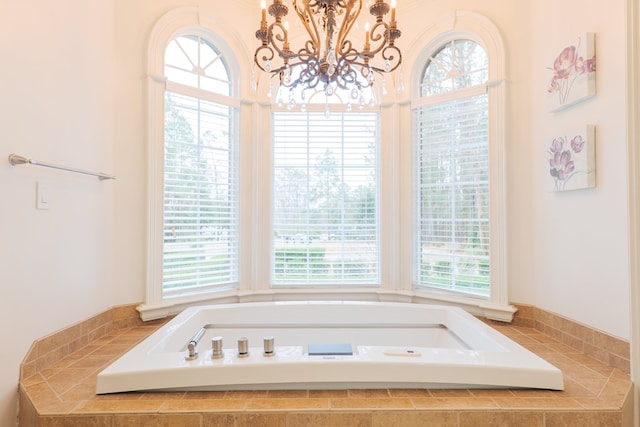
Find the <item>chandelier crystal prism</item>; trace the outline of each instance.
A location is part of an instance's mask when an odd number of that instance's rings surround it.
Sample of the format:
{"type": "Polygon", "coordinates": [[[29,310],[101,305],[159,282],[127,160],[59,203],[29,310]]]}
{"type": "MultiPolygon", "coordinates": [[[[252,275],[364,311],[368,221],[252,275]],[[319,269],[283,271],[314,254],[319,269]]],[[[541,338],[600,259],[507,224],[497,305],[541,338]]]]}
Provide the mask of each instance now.
{"type": "Polygon", "coordinates": [[[390,5],[383,0],[369,0],[368,6],[363,6],[363,0],[292,0],[292,7],[308,37],[303,46],[296,50],[291,49],[288,23],[285,19],[290,10],[282,0],[273,0],[269,6],[262,0],[262,13],[260,28],[254,33],[261,44],[255,51],[254,62],[260,70],[278,77],[280,88],[288,88],[290,103],[294,103],[290,94],[297,92],[297,98],[304,100],[317,91],[324,91],[327,100],[339,91],[346,93],[355,101],[364,104],[363,90],[372,87],[375,81],[375,74],[391,73],[398,68],[402,61],[402,55],[395,42],[401,35],[395,17],[395,0],[390,5]],[[376,21],[371,25],[367,24],[364,29],[364,46],[358,51],[348,36],[357,27],[357,21],[363,7],[367,7],[376,21]],[[267,23],[267,12],[274,18],[272,23],[267,23]],[[390,19],[385,23],[385,16],[390,12],[390,19]]]}

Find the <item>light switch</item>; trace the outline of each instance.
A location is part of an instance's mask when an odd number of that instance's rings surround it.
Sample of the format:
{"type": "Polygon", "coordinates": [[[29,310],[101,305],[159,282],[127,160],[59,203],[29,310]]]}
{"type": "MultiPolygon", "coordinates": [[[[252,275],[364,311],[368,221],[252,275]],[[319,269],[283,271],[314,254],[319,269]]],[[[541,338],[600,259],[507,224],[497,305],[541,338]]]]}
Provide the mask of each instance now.
{"type": "Polygon", "coordinates": [[[41,210],[45,210],[49,209],[49,195],[48,186],[42,182],[38,181],[36,184],[36,208],[41,210]]]}

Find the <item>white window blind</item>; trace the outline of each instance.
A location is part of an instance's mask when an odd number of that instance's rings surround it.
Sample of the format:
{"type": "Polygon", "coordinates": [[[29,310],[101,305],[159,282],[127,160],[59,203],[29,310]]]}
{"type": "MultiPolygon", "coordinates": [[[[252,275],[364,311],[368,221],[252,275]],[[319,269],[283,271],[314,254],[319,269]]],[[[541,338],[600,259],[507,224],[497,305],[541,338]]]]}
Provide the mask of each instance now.
{"type": "Polygon", "coordinates": [[[273,180],[272,219],[273,235],[271,277],[273,285],[379,285],[378,167],[377,144],[378,115],[374,113],[332,113],[328,118],[322,113],[275,112],[273,116],[273,180]]]}
{"type": "Polygon", "coordinates": [[[228,96],[230,86],[229,73],[221,55],[211,42],[197,35],[183,35],[175,38],[168,45],[165,52],[165,73],[169,81],[165,93],[164,152],[164,200],[163,221],[162,298],[188,295],[237,287],[238,275],[238,175],[235,144],[236,110],[229,103],[211,101],[211,92],[228,96]]]}
{"type": "Polygon", "coordinates": [[[415,250],[416,270],[416,287],[438,289],[480,296],[489,296],[489,204],[488,95],[482,95],[457,99],[414,109],[417,198],[416,208],[417,236],[415,250]]]}

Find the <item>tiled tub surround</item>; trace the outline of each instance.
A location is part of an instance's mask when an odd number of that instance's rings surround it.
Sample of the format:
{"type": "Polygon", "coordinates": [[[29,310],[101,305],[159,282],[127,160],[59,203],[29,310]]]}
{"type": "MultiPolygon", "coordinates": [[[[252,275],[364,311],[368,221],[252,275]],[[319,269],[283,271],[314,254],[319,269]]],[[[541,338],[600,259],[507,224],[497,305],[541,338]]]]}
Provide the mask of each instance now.
{"type": "Polygon", "coordinates": [[[487,323],[563,370],[566,391],[520,390],[323,390],[147,393],[138,392],[97,396],[95,392],[96,374],[165,322],[141,323],[133,306],[114,308],[35,342],[24,359],[20,375],[20,426],[33,427],[114,426],[296,426],[303,425],[326,426],[449,426],[453,427],[504,426],[581,426],[626,427],[632,425],[631,383],[629,379],[629,344],[621,340],[534,307],[521,306],[513,324],[487,323]]]}

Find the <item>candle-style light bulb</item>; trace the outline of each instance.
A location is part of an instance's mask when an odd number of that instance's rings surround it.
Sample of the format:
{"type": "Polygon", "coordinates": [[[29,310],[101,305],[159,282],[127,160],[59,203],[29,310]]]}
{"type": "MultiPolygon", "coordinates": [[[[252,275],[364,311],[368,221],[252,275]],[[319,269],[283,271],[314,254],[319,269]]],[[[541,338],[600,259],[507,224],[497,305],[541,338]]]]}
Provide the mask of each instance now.
{"type": "Polygon", "coordinates": [[[289,48],[288,36],[289,26],[288,21],[285,21],[284,24],[284,48],[287,49],[289,48]]]}
{"type": "Polygon", "coordinates": [[[263,25],[266,24],[266,0],[261,0],[261,7],[262,17],[262,21],[261,21],[263,25]]]}
{"type": "Polygon", "coordinates": [[[391,22],[394,23],[395,23],[396,2],[396,0],[391,0],[391,22]]]}
{"type": "Polygon", "coordinates": [[[370,26],[369,22],[366,22],[365,27],[365,46],[364,50],[367,51],[369,50],[370,46],[370,36],[369,32],[370,30],[370,26]]]}

